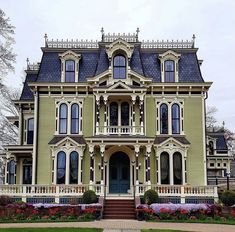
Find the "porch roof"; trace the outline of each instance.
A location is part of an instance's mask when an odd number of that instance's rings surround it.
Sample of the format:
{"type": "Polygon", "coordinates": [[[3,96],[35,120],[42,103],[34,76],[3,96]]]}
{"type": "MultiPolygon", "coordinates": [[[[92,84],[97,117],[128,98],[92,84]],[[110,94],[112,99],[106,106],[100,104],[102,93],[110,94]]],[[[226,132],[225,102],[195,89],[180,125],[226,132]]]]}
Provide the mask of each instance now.
{"type": "Polygon", "coordinates": [[[86,142],[84,138],[82,137],[84,136],[70,136],[66,135],[62,136],[61,135],[59,136],[54,136],[50,141],[48,144],[50,145],[54,145],[58,143],[67,137],[73,140],[77,143],[80,144],[84,144],[85,146],[86,142]]]}
{"type": "Polygon", "coordinates": [[[172,138],[176,140],[182,144],[186,144],[184,145],[190,144],[190,143],[186,138],[185,136],[156,136],[154,142],[154,144],[160,144],[167,140],[167,139],[172,138]]]}

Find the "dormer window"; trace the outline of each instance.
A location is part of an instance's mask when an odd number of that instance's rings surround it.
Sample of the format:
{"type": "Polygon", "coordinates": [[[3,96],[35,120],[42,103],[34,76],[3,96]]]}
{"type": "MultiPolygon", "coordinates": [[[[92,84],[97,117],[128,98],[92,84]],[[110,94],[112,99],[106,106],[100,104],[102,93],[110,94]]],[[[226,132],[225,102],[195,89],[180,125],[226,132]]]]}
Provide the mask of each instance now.
{"type": "Polygon", "coordinates": [[[65,82],[69,83],[78,82],[79,76],[79,61],[81,58],[81,54],[78,54],[70,50],[69,50],[60,55],[59,53],[59,56],[61,60],[61,82],[65,82]]]}
{"type": "Polygon", "coordinates": [[[175,82],[179,82],[178,69],[178,65],[180,57],[180,54],[170,50],[169,50],[159,55],[159,57],[161,64],[161,81],[164,82],[171,83],[175,82]]]}
{"type": "Polygon", "coordinates": [[[73,60],[66,60],[65,63],[65,82],[75,82],[75,61],[73,60]]]}
{"type": "Polygon", "coordinates": [[[113,59],[113,78],[116,79],[125,79],[126,77],[126,60],[125,56],[121,55],[116,55],[113,59]]]}
{"type": "Polygon", "coordinates": [[[165,78],[165,82],[175,82],[175,62],[171,60],[167,60],[164,62],[165,78]]]}
{"type": "Polygon", "coordinates": [[[213,141],[210,141],[209,144],[209,155],[214,155],[214,145],[213,141]]]}

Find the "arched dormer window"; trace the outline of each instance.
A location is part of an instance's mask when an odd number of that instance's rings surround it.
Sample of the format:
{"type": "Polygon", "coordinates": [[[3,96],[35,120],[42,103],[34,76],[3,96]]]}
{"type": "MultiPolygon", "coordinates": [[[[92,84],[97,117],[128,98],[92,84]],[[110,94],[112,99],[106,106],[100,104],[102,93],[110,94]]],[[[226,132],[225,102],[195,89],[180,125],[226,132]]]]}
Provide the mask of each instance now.
{"type": "Polygon", "coordinates": [[[165,82],[175,82],[175,62],[172,60],[167,60],[164,62],[165,78],[165,82]]]}
{"type": "Polygon", "coordinates": [[[168,134],[168,106],[166,104],[162,104],[160,107],[160,133],[163,134],[168,134]]]}
{"type": "Polygon", "coordinates": [[[78,104],[74,103],[73,105],[72,103],[71,110],[71,134],[78,134],[79,132],[79,108],[78,104]]]}
{"type": "Polygon", "coordinates": [[[113,59],[113,78],[116,79],[125,79],[126,77],[126,60],[125,56],[121,55],[116,55],[113,59]]]}
{"type": "Polygon", "coordinates": [[[64,103],[60,105],[59,112],[59,134],[66,134],[67,132],[67,122],[68,112],[68,108],[66,104],[64,103]]]}
{"type": "Polygon", "coordinates": [[[65,82],[75,82],[75,61],[73,60],[66,60],[65,63],[65,82]]]}
{"type": "Polygon", "coordinates": [[[174,104],[173,103],[171,112],[172,114],[172,134],[180,134],[180,108],[178,104],[174,104]]]}

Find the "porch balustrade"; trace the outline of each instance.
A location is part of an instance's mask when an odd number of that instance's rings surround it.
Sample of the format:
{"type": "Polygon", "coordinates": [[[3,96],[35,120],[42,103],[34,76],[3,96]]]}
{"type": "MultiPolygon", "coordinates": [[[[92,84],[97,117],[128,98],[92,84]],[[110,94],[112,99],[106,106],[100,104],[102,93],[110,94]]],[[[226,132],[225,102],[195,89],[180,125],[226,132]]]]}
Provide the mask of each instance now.
{"type": "Polygon", "coordinates": [[[98,126],[96,132],[97,135],[126,135],[143,135],[143,126],[98,126]]]}

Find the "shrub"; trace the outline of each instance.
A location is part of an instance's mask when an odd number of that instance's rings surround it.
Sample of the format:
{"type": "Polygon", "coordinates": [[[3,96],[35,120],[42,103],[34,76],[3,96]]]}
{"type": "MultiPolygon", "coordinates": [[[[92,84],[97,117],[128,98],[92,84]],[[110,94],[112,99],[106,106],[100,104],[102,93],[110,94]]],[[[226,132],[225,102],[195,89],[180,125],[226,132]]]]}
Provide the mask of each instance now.
{"type": "Polygon", "coordinates": [[[0,198],[0,206],[5,206],[12,203],[12,201],[9,196],[7,196],[1,195],[0,198]]]}
{"type": "Polygon", "coordinates": [[[151,189],[149,190],[147,190],[144,194],[144,202],[149,205],[153,204],[151,203],[156,203],[158,200],[158,193],[155,191],[151,189]]]}
{"type": "Polygon", "coordinates": [[[82,197],[83,203],[87,204],[96,203],[97,203],[97,196],[94,191],[90,190],[88,190],[85,192],[84,193],[82,197]]]}
{"type": "Polygon", "coordinates": [[[231,206],[235,204],[235,192],[230,190],[226,190],[228,191],[224,191],[220,196],[220,199],[222,203],[226,206],[231,206]]]}

